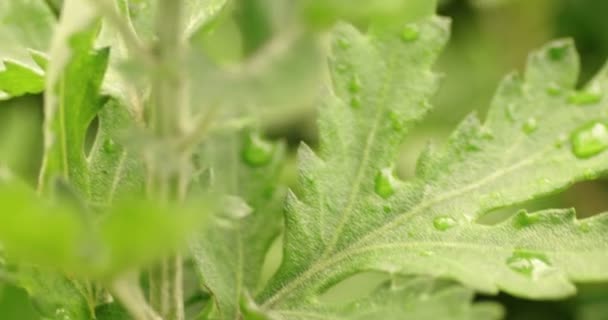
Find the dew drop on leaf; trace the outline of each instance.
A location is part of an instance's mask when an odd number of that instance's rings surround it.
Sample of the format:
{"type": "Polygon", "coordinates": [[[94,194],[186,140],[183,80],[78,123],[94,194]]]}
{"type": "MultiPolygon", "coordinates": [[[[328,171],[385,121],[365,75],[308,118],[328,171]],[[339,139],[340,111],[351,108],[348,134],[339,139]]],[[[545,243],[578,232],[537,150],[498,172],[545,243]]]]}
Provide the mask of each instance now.
{"type": "Polygon", "coordinates": [[[353,76],[349,84],[349,91],[352,93],[358,93],[361,89],[362,88],[361,81],[359,77],[355,75],[356,76],[353,76]]]}
{"type": "Polygon", "coordinates": [[[390,213],[392,211],[392,207],[388,205],[386,205],[383,207],[383,211],[386,213],[390,213]]]}
{"type": "Polygon", "coordinates": [[[362,106],[362,102],[360,97],[358,96],[353,96],[351,99],[350,103],[351,107],[352,107],[356,109],[360,108],[362,106]]]}
{"type": "Polygon", "coordinates": [[[57,320],[71,320],[71,318],[67,310],[63,308],[58,308],[57,310],[56,308],[55,315],[57,320]]]}
{"type": "Polygon", "coordinates": [[[394,130],[401,131],[404,129],[404,125],[402,120],[400,116],[396,112],[392,111],[388,113],[388,115],[391,125],[394,130]]]}
{"type": "Polygon", "coordinates": [[[341,47],[339,48],[345,49],[349,48],[351,45],[349,40],[345,38],[340,38],[337,40],[337,44],[341,47]]]}
{"type": "Polygon", "coordinates": [[[259,135],[255,134],[251,134],[246,140],[242,152],[242,157],[245,162],[249,165],[253,167],[258,167],[263,166],[267,164],[271,161],[273,154],[273,145],[269,142],[262,139],[259,135]]]}
{"type": "Polygon", "coordinates": [[[521,274],[532,278],[533,279],[537,279],[551,271],[552,269],[551,265],[548,260],[544,255],[532,252],[516,250],[506,261],[508,267],[514,271],[521,274]]]}
{"type": "Polygon", "coordinates": [[[530,134],[537,130],[538,128],[538,124],[536,118],[532,117],[531,117],[524,123],[522,128],[525,134],[530,134]]]}
{"type": "Polygon", "coordinates": [[[392,168],[387,168],[380,170],[376,176],[375,180],[375,184],[374,188],[376,193],[383,198],[386,199],[394,194],[397,182],[397,179],[394,177],[392,168]]]}
{"type": "Polygon", "coordinates": [[[115,141],[113,139],[109,138],[105,140],[103,144],[103,148],[104,152],[109,153],[114,153],[117,149],[117,145],[115,141]]]}
{"type": "Polygon", "coordinates": [[[401,35],[401,39],[405,42],[410,42],[414,41],[418,39],[420,35],[420,31],[418,27],[415,25],[408,25],[402,30],[401,35]]]}
{"type": "Polygon", "coordinates": [[[560,88],[560,86],[555,83],[551,83],[546,89],[548,94],[552,96],[559,96],[562,92],[562,88],[560,88]]]}
{"type": "Polygon", "coordinates": [[[586,233],[590,232],[591,228],[591,227],[590,223],[586,222],[581,222],[578,227],[578,231],[579,230],[584,233],[586,233]]]}
{"type": "Polygon", "coordinates": [[[242,198],[235,196],[227,196],[222,199],[222,210],[224,215],[228,218],[237,220],[242,219],[250,215],[254,211],[242,198]]]}
{"type": "Polygon", "coordinates": [[[547,51],[547,55],[550,59],[554,61],[558,61],[562,60],[565,56],[567,52],[568,48],[568,46],[564,44],[556,44],[548,49],[547,51]]]}
{"type": "Polygon", "coordinates": [[[599,92],[589,91],[579,91],[574,93],[573,93],[568,97],[568,101],[570,104],[579,105],[587,105],[596,104],[600,102],[602,98],[602,96],[599,92]]]}
{"type": "Polygon", "coordinates": [[[515,104],[511,103],[506,106],[505,111],[507,117],[510,121],[514,122],[516,119],[516,113],[515,108],[516,108],[515,104]]]}
{"type": "Polygon", "coordinates": [[[445,231],[453,227],[457,224],[457,222],[454,218],[447,216],[442,216],[435,218],[433,221],[433,225],[437,230],[441,231],[445,231]]]}
{"type": "Polygon", "coordinates": [[[596,155],[608,149],[608,127],[603,122],[593,122],[578,129],[572,136],[572,149],[575,155],[580,158],[588,158],[596,155]]]}
{"type": "Polygon", "coordinates": [[[335,66],[336,70],[340,73],[345,73],[349,69],[348,65],[343,63],[340,63],[335,66]]]}
{"type": "Polygon", "coordinates": [[[558,148],[562,148],[566,143],[568,139],[567,135],[562,133],[562,134],[559,135],[557,140],[555,144],[555,147],[558,148]]]}

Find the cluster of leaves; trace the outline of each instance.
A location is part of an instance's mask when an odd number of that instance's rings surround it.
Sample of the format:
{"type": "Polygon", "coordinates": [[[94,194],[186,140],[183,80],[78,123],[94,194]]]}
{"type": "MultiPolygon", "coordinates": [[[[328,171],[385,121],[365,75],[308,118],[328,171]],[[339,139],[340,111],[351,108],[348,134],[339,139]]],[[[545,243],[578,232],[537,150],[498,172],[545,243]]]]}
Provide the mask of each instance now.
{"type": "Polygon", "coordinates": [[[440,77],[431,69],[449,37],[449,21],[427,13],[430,1],[371,1],[357,8],[342,0],[281,2],[281,16],[293,18],[290,27],[280,32],[274,17],[252,21],[253,11],[269,12],[270,1],[174,0],[185,8],[182,27],[168,24],[187,45],[181,62],[163,65],[148,44],[163,54],[180,50],[163,47],[163,37],[155,27],[166,12],[157,13],[166,1],[108,1],[66,0],[62,3],[29,0],[0,2],[0,62],[0,98],[9,99],[26,94],[44,94],[44,158],[37,191],[4,169],[0,183],[0,240],[10,268],[0,263],[0,276],[5,272],[34,299],[44,317],[56,319],[182,319],[187,315],[200,319],[498,319],[503,315],[499,304],[473,302],[474,292],[494,294],[501,290],[527,299],[561,298],[575,293],[574,283],[608,279],[607,214],[577,221],[574,209],[555,209],[531,213],[520,211],[500,223],[485,226],[477,221],[495,209],[516,205],[583,180],[593,180],[608,170],[604,151],[608,150],[608,68],[603,69],[584,89],[576,89],[579,61],[572,42],[554,41],[531,55],[524,75],[510,74],[500,85],[484,123],[474,114],[465,119],[442,147],[428,146],[419,158],[415,177],[403,182],[393,174],[399,146],[410,130],[428,111],[440,77]],[[328,65],[330,77],[319,108],[320,147],[316,153],[303,143],[298,150],[298,184],[295,192],[285,190],[279,183],[286,156],[285,146],[262,139],[256,117],[286,104],[297,95],[310,95],[323,74],[324,29],[331,25],[328,65]],[[330,304],[322,300],[322,293],[348,277],[366,271],[380,271],[391,276],[372,293],[349,303],[330,304]],[[168,96],[180,105],[182,89],[188,102],[175,135],[156,135],[153,112],[168,96]],[[229,23],[238,24],[242,35],[242,56],[230,61],[218,59],[207,45],[229,23]],[[168,269],[166,256],[183,254],[200,282],[184,300],[181,285],[163,281],[158,299],[154,265],[160,265],[161,279],[182,279],[182,261],[168,269]],[[283,233],[283,258],[277,270],[267,282],[263,275],[270,246],[283,233]],[[158,191],[157,177],[172,176],[187,178],[176,186],[176,199],[158,191]],[[164,305],[167,294],[177,306],[164,305]],[[150,280],[139,281],[139,274],[150,274],[150,280]],[[336,20],[351,20],[358,27],[336,20]],[[149,289],[148,302],[141,288],[149,289]]]}

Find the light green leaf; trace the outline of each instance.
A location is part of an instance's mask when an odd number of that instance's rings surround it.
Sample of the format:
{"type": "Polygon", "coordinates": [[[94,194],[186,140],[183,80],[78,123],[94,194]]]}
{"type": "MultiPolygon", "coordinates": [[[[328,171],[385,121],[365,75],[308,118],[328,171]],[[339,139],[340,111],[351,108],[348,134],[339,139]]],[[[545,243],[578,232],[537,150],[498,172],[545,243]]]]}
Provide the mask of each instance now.
{"type": "Polygon", "coordinates": [[[63,319],[86,320],[93,319],[91,306],[85,297],[87,294],[84,284],[68,278],[52,270],[22,266],[19,271],[18,278],[19,285],[25,289],[31,298],[39,313],[46,319],[63,319]]]}
{"type": "Polygon", "coordinates": [[[216,312],[211,314],[209,319],[240,319],[239,303],[245,295],[251,295],[258,288],[262,266],[268,249],[280,231],[282,222],[281,197],[277,186],[284,153],[283,146],[271,144],[254,135],[253,139],[238,133],[228,133],[213,136],[204,144],[200,152],[200,164],[210,175],[212,189],[226,195],[221,206],[221,210],[214,219],[201,233],[200,237],[192,246],[192,252],[204,285],[214,296],[216,304],[216,312]]]}
{"type": "Polygon", "coordinates": [[[0,67],[0,89],[8,95],[8,97],[15,97],[27,94],[36,94],[42,92],[44,89],[44,76],[42,72],[22,64],[17,61],[15,61],[4,59],[3,63],[3,67],[0,67]]]}
{"type": "Polygon", "coordinates": [[[0,2],[0,92],[3,92],[1,100],[26,94],[36,94],[44,91],[44,82],[43,69],[38,63],[38,57],[44,56],[37,52],[45,52],[49,46],[56,19],[43,1],[29,0],[12,0],[0,2]],[[36,50],[33,54],[31,50],[36,50]]]}
{"type": "Polygon", "coordinates": [[[557,41],[531,55],[524,80],[511,75],[501,86],[484,125],[473,116],[466,119],[442,148],[436,151],[429,149],[420,157],[417,176],[410,181],[400,182],[392,173],[399,144],[413,121],[419,119],[428,108],[426,100],[438,81],[430,67],[447,37],[447,23],[435,17],[418,24],[406,25],[398,33],[373,29],[366,37],[347,25],[336,29],[331,63],[334,87],[320,111],[321,148],[318,158],[306,145],[299,150],[301,196],[290,195],[287,204],[287,226],[284,261],[278,272],[257,300],[263,311],[295,309],[303,300],[312,299],[329,286],[356,272],[374,270],[406,274],[423,274],[454,279],[483,292],[496,293],[499,289],[527,298],[561,298],[576,291],[571,282],[607,279],[606,214],[577,222],[573,210],[551,210],[530,214],[522,212],[500,224],[492,226],[479,225],[475,220],[494,209],[517,204],[563,188],[577,181],[592,179],[607,170],[604,122],[608,104],[602,94],[608,86],[608,69],[603,70],[581,93],[574,90],[579,65],[573,45],[568,41],[557,41]]]}
{"type": "Polygon", "coordinates": [[[470,290],[456,285],[425,278],[414,278],[410,279],[396,279],[379,287],[371,296],[341,308],[312,304],[307,306],[306,302],[300,303],[300,310],[272,311],[272,319],[297,320],[322,319],[333,320],[354,320],[373,319],[394,320],[405,319],[428,320],[440,319],[469,320],[497,320],[502,318],[503,312],[501,307],[493,303],[473,303],[474,293],[470,290]]]}
{"type": "Polygon", "coordinates": [[[8,258],[11,262],[23,262],[67,273],[74,276],[106,280],[130,269],[144,266],[167,254],[184,247],[187,241],[205,220],[208,207],[205,202],[188,203],[182,206],[167,206],[145,200],[123,199],[98,214],[102,217],[94,220],[83,208],[72,205],[66,201],[50,201],[37,195],[35,191],[14,178],[0,183],[0,240],[6,250],[8,258]]]}
{"type": "Polygon", "coordinates": [[[336,21],[343,20],[364,24],[369,22],[382,23],[404,22],[413,21],[434,14],[437,3],[437,0],[371,0],[363,2],[354,3],[349,0],[300,0],[305,16],[314,24],[319,25],[330,25],[336,21]]]}
{"type": "Polygon", "coordinates": [[[74,34],[69,34],[64,37],[58,36],[57,42],[64,40],[69,44],[69,48],[63,48],[63,44],[56,45],[57,49],[51,54],[52,59],[47,78],[48,89],[45,96],[45,151],[42,170],[40,176],[40,189],[45,189],[54,177],[61,177],[72,182],[86,196],[90,195],[84,146],[86,134],[90,124],[99,110],[105,104],[105,99],[100,96],[99,91],[107,65],[109,53],[109,49],[93,50],[94,42],[98,29],[95,25],[83,31],[78,31],[74,34]]]}
{"type": "MultiPolygon", "coordinates": [[[[185,33],[182,37],[188,38],[195,34],[198,30],[207,26],[215,19],[228,2],[228,0],[184,0],[183,19],[185,33]]],[[[149,0],[142,0],[130,4],[130,15],[136,32],[144,39],[151,39],[153,36],[154,25],[156,15],[161,13],[156,12],[157,5],[157,1],[149,0]]]]}
{"type": "Polygon", "coordinates": [[[125,147],[126,136],[135,126],[135,121],[125,105],[120,104],[117,100],[111,99],[98,114],[98,131],[88,159],[88,171],[91,187],[90,200],[93,204],[102,205],[112,204],[113,200],[143,194],[143,187],[144,175],[143,160],[138,157],[136,152],[125,147]]]}

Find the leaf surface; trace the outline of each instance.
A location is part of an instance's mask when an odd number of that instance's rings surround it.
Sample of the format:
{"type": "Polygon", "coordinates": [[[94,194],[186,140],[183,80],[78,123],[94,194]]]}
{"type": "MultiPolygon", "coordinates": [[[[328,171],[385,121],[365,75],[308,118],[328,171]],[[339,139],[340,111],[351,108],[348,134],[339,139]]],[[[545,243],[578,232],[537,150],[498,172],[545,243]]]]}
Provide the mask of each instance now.
{"type": "Polygon", "coordinates": [[[374,28],[365,36],[351,27],[342,25],[335,31],[331,64],[334,87],[320,110],[320,151],[318,157],[306,145],[300,148],[299,162],[301,194],[288,196],[284,260],[278,272],[258,298],[262,310],[297,308],[302,300],[310,299],[347,276],[364,270],[379,270],[391,273],[418,274],[454,279],[482,292],[495,293],[500,289],[527,298],[559,298],[575,293],[574,281],[600,280],[608,277],[605,231],[608,218],[604,215],[578,221],[573,210],[550,210],[533,213],[520,212],[503,223],[490,226],[478,224],[475,220],[494,209],[517,204],[564,188],[577,181],[593,179],[608,169],[603,144],[608,138],[603,129],[608,105],[603,94],[608,84],[606,68],[584,89],[578,91],[574,88],[578,75],[578,59],[571,41],[555,41],[530,56],[524,77],[509,76],[501,85],[484,124],[474,115],[464,120],[444,146],[438,149],[429,148],[420,157],[416,177],[405,183],[394,176],[393,169],[399,145],[412,123],[421,118],[429,108],[427,100],[438,82],[430,68],[447,37],[447,22],[438,18],[431,18],[417,24],[409,24],[396,31],[374,28]]]}
{"type": "Polygon", "coordinates": [[[21,0],[11,0],[0,3],[0,100],[6,99],[27,94],[36,94],[42,92],[44,88],[43,66],[38,62],[46,60],[42,52],[46,52],[50,44],[52,34],[57,20],[43,1],[21,0]]]}
{"type": "Polygon", "coordinates": [[[200,152],[202,169],[208,170],[212,190],[225,194],[221,212],[207,226],[192,246],[193,255],[205,287],[213,294],[216,302],[216,309],[208,318],[213,319],[238,319],[242,316],[239,305],[244,296],[251,295],[258,289],[262,267],[269,247],[280,231],[282,222],[279,191],[277,186],[284,153],[283,147],[260,141],[256,135],[248,137],[243,133],[236,132],[213,135],[204,145],[200,152]]]}

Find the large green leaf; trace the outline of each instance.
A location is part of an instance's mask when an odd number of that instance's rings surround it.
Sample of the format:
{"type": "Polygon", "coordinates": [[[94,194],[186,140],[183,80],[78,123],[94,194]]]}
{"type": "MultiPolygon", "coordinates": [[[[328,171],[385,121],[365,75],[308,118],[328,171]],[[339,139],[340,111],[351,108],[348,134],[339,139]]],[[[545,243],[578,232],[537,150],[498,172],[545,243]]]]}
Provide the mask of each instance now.
{"type": "Polygon", "coordinates": [[[212,189],[224,194],[223,208],[201,233],[200,237],[192,246],[193,255],[205,287],[213,294],[216,302],[216,311],[210,315],[210,319],[240,319],[239,302],[246,296],[252,295],[258,288],[261,270],[269,247],[280,231],[282,222],[281,198],[277,188],[284,150],[282,146],[271,144],[254,135],[243,138],[244,134],[226,133],[212,136],[204,145],[200,152],[201,167],[209,176],[212,189]]]}
{"type": "Polygon", "coordinates": [[[436,88],[437,78],[429,69],[447,37],[447,24],[443,19],[432,18],[420,23],[407,25],[397,32],[372,28],[368,35],[362,35],[352,27],[341,26],[336,30],[331,63],[334,87],[320,111],[321,148],[318,158],[306,145],[300,149],[300,196],[290,195],[287,204],[287,229],[283,264],[268,286],[257,298],[262,310],[291,310],[347,276],[363,270],[379,270],[392,273],[423,274],[455,279],[485,293],[495,293],[499,290],[530,298],[557,298],[572,294],[575,289],[571,282],[605,279],[608,275],[608,257],[605,238],[607,220],[605,215],[577,222],[573,210],[551,210],[530,214],[521,212],[501,224],[490,226],[478,224],[475,220],[494,209],[516,204],[563,188],[577,181],[592,179],[608,169],[603,151],[608,147],[608,131],[604,122],[608,105],[601,93],[608,85],[608,69],[604,70],[582,92],[574,91],[579,62],[570,41],[557,41],[531,55],[524,79],[510,75],[501,86],[484,125],[473,115],[463,122],[444,147],[438,150],[428,149],[420,158],[416,177],[406,182],[399,181],[392,172],[399,144],[412,123],[428,110],[427,97],[436,88]]]}

